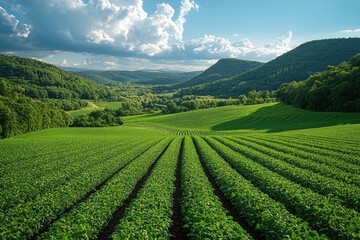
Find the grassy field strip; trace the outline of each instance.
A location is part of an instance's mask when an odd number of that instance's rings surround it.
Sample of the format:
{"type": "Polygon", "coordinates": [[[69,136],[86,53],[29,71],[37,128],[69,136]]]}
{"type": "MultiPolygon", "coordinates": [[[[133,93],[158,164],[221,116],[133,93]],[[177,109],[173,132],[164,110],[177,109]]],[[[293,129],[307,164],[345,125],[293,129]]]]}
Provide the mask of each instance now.
{"type": "Polygon", "coordinates": [[[139,156],[133,161],[110,179],[105,185],[93,194],[85,201],[76,206],[69,212],[53,223],[51,227],[45,232],[39,236],[39,239],[95,239],[102,230],[107,226],[108,222],[112,219],[114,214],[129,196],[132,192],[139,181],[147,172],[150,167],[162,153],[172,139],[168,138],[166,140],[160,141],[154,146],[150,148],[139,156]]]}
{"type": "Polygon", "coordinates": [[[316,141],[320,143],[327,144],[345,144],[346,147],[350,149],[354,149],[354,150],[358,149],[359,145],[359,138],[357,135],[352,137],[351,139],[342,137],[340,136],[336,138],[335,137],[323,136],[316,135],[316,136],[308,134],[300,133],[302,134],[296,134],[292,136],[290,135],[285,135],[288,137],[293,137],[295,138],[300,137],[304,138],[305,137],[312,141],[316,141]]]}
{"type": "MultiPolygon", "coordinates": [[[[355,154],[360,152],[359,148],[360,144],[359,143],[360,139],[356,140],[355,139],[351,142],[354,143],[350,146],[349,147],[349,143],[341,142],[331,142],[331,139],[327,142],[322,141],[314,138],[315,139],[309,139],[308,137],[304,136],[299,137],[293,136],[286,136],[288,135],[283,136],[279,135],[280,136],[276,137],[282,140],[288,141],[292,143],[296,143],[300,144],[304,146],[311,147],[327,151],[329,154],[333,153],[339,155],[339,156],[344,155],[348,157],[353,157],[354,155],[355,154]]],[[[360,162],[360,158],[356,158],[359,160],[360,162]]]]}
{"type": "Polygon", "coordinates": [[[117,156],[103,164],[98,168],[83,172],[64,185],[59,186],[46,192],[45,194],[37,196],[34,200],[22,205],[18,205],[12,208],[5,214],[0,216],[0,222],[6,223],[0,227],[0,233],[11,236],[18,235],[24,238],[32,235],[55,219],[67,208],[73,204],[102,181],[122,167],[133,160],[136,157],[150,147],[155,144],[156,140],[154,139],[147,143],[134,148],[129,149],[121,153],[117,156]]]}
{"type": "MultiPolygon", "coordinates": [[[[315,229],[321,233],[325,233],[328,237],[338,239],[355,239],[359,238],[360,228],[360,214],[354,210],[345,208],[331,198],[318,194],[291,181],[271,171],[265,167],[247,158],[241,154],[235,151],[216,140],[212,138],[206,138],[206,141],[242,175],[253,183],[259,189],[284,205],[291,212],[302,218],[309,223],[315,229]]],[[[229,143],[232,145],[237,145],[234,143],[229,143]]]]}
{"type": "Polygon", "coordinates": [[[301,143],[291,143],[285,140],[279,140],[279,138],[274,137],[260,136],[262,137],[254,136],[250,136],[253,138],[257,138],[264,141],[268,141],[273,143],[278,144],[287,149],[287,151],[292,152],[300,156],[304,153],[308,153],[303,157],[307,157],[310,160],[316,162],[322,163],[330,166],[331,167],[335,167],[341,169],[345,171],[360,174],[360,166],[356,164],[341,160],[343,159],[338,157],[325,154],[323,154],[321,150],[316,149],[309,147],[303,147],[301,143]]]}
{"type": "MultiPolygon", "coordinates": [[[[0,178],[0,187],[3,183],[7,184],[13,182],[19,183],[21,181],[27,182],[30,181],[35,181],[39,177],[44,176],[49,173],[53,172],[54,169],[57,169],[61,166],[65,166],[72,163],[77,159],[73,156],[78,156],[82,154],[88,153],[92,151],[96,151],[96,148],[94,148],[94,141],[80,141],[72,142],[72,146],[68,149],[64,148],[60,145],[53,145],[52,141],[44,143],[44,142],[38,144],[44,146],[39,152],[43,151],[47,152],[49,148],[54,149],[54,153],[48,154],[41,154],[38,156],[33,156],[29,157],[26,161],[15,162],[11,165],[3,166],[1,169],[5,172],[0,178]],[[32,169],[32,171],[28,171],[28,169],[32,169]],[[61,152],[56,150],[61,149],[61,152]]],[[[111,143],[105,141],[100,143],[96,144],[98,149],[107,148],[111,143]]],[[[19,147],[21,149],[22,147],[22,143],[19,147]]]]}
{"type": "Polygon", "coordinates": [[[20,162],[45,156],[49,156],[53,155],[56,156],[57,154],[66,152],[66,149],[71,149],[76,150],[76,146],[75,148],[72,141],[68,141],[66,142],[62,140],[54,141],[47,141],[47,146],[44,146],[44,141],[28,141],[24,140],[20,141],[11,140],[1,141],[0,163],[3,167],[8,166],[16,167],[16,165],[20,162]]]}
{"type": "Polygon", "coordinates": [[[54,164],[53,171],[46,172],[43,176],[33,179],[27,177],[21,179],[22,173],[14,173],[15,178],[1,179],[7,181],[13,184],[9,184],[0,197],[0,206],[6,212],[10,208],[19,204],[24,204],[30,201],[38,195],[43,194],[61,185],[63,185],[70,181],[76,176],[85,172],[89,172],[98,167],[98,165],[103,164],[108,160],[117,157],[120,153],[138,145],[141,145],[141,141],[134,142],[127,142],[127,144],[117,142],[105,148],[98,149],[93,147],[92,151],[80,152],[77,155],[71,156],[71,160],[65,159],[60,159],[56,161],[49,161],[54,164]],[[104,153],[103,155],[98,154],[98,150],[104,153]]]}
{"type": "Polygon", "coordinates": [[[116,227],[111,237],[117,239],[168,239],[171,235],[169,229],[172,223],[173,194],[175,190],[175,172],[180,151],[182,138],[178,137],[173,140],[164,154],[160,158],[150,176],[140,191],[135,199],[126,210],[125,214],[116,227]]]}
{"type": "Polygon", "coordinates": [[[300,138],[292,139],[288,137],[284,137],[278,136],[276,138],[277,141],[281,141],[285,144],[291,145],[292,146],[296,145],[298,149],[302,149],[306,151],[317,153],[335,158],[339,160],[358,165],[359,167],[360,163],[360,159],[359,155],[360,151],[359,148],[351,150],[352,151],[341,149],[347,147],[343,144],[337,143],[339,144],[325,144],[328,146],[322,145],[320,145],[316,142],[309,142],[311,141],[305,138],[301,139],[300,138]]]}
{"type": "Polygon", "coordinates": [[[360,206],[360,188],[356,186],[344,183],[344,182],[335,180],[330,178],[324,177],[309,170],[296,167],[290,164],[271,156],[271,154],[265,154],[263,153],[251,144],[236,139],[222,138],[216,137],[217,140],[239,153],[253,161],[258,163],[272,171],[306,188],[308,188],[318,193],[328,197],[334,197],[340,199],[342,204],[347,207],[352,208],[359,212],[360,206]]]}
{"type": "MultiPolygon", "coordinates": [[[[237,138],[229,138],[241,144],[254,149],[262,153],[275,158],[283,161],[300,168],[306,169],[323,176],[342,181],[342,182],[359,186],[360,184],[360,175],[358,175],[344,171],[335,167],[331,167],[327,165],[321,163],[308,160],[308,157],[300,157],[293,153],[286,152],[286,150],[282,149],[282,145],[271,143],[265,142],[261,140],[257,140],[256,138],[238,136],[237,138]]],[[[297,151],[297,153],[301,153],[304,155],[310,155],[305,152],[297,151]]]]}
{"type": "MultiPolygon", "coordinates": [[[[300,139],[306,139],[308,140],[307,144],[312,143],[315,145],[323,146],[322,145],[330,147],[330,149],[328,150],[334,150],[346,154],[348,150],[352,150],[359,151],[359,142],[360,138],[356,135],[350,137],[338,136],[337,138],[333,137],[329,137],[323,136],[306,134],[303,132],[296,134],[292,135],[288,134],[282,136],[282,137],[286,137],[287,139],[291,139],[295,140],[300,139]],[[340,144],[345,148],[334,148],[336,149],[331,148],[331,146],[338,146],[338,144],[340,144]]],[[[281,137],[281,135],[278,136],[281,137]]]]}
{"type": "Polygon", "coordinates": [[[319,236],[317,232],[309,228],[307,223],[296,217],[288,212],[283,205],[275,201],[255,187],[252,183],[244,178],[235,170],[214,150],[200,137],[194,137],[195,144],[210,172],[225,195],[234,204],[236,208],[247,220],[250,225],[255,228],[264,233],[266,239],[289,239],[293,238],[302,239],[326,239],[326,236],[319,236]]]}
{"type": "Polygon", "coordinates": [[[212,187],[202,167],[194,145],[190,137],[185,137],[182,166],[182,182],[183,196],[182,211],[185,218],[185,224],[187,227],[191,239],[214,239],[218,238],[227,239],[252,239],[241,226],[229,217],[227,211],[223,208],[221,200],[216,196],[212,187]]]}
{"type": "Polygon", "coordinates": [[[360,166],[341,161],[331,157],[322,155],[318,153],[306,151],[301,149],[297,149],[298,145],[290,146],[282,141],[277,141],[274,137],[269,139],[264,137],[256,136],[252,135],[251,137],[242,136],[242,139],[248,139],[252,141],[256,141],[258,143],[271,148],[277,151],[279,151],[295,156],[306,159],[307,161],[316,163],[336,169],[342,169],[340,170],[352,174],[360,174],[360,166]]]}
{"type": "MultiPolygon", "coordinates": [[[[18,182],[19,178],[25,178],[33,179],[44,174],[46,172],[51,170],[54,166],[54,161],[62,162],[61,161],[79,153],[88,151],[92,149],[91,144],[87,144],[86,141],[78,142],[72,142],[71,146],[65,145],[65,147],[61,144],[53,144],[51,140],[47,142],[38,142],[37,144],[42,146],[42,148],[37,148],[37,154],[32,154],[32,151],[29,150],[30,153],[28,157],[20,157],[19,161],[14,160],[7,164],[2,165],[1,170],[3,174],[0,175],[0,181],[4,178],[16,178],[18,182]],[[28,171],[28,169],[32,169],[32,171],[28,171]],[[17,172],[17,176],[13,175],[17,172]]],[[[25,142],[13,142],[14,147],[15,146],[26,154],[27,149],[23,150],[21,149],[29,143],[25,142]]],[[[12,153],[5,153],[1,152],[1,157],[5,159],[11,158],[12,153]]],[[[104,143],[100,148],[106,146],[104,143]]]]}

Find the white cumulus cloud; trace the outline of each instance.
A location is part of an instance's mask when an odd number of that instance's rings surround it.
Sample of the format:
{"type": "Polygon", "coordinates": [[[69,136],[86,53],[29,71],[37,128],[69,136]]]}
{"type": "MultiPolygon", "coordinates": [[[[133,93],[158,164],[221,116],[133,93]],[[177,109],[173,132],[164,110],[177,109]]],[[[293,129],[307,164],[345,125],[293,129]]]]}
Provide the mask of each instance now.
{"type": "Polygon", "coordinates": [[[12,37],[17,36],[17,37],[26,38],[29,36],[31,30],[31,26],[24,24],[20,23],[20,21],[13,15],[8,13],[5,9],[0,6],[0,24],[1,28],[0,29],[0,33],[7,34],[8,34],[12,37]]]}
{"type": "Polygon", "coordinates": [[[292,49],[291,43],[292,37],[292,31],[288,31],[286,34],[279,38],[274,43],[270,43],[262,46],[257,46],[252,43],[250,39],[244,38],[238,41],[231,41],[225,38],[212,35],[205,35],[199,38],[191,40],[189,44],[192,48],[194,53],[205,57],[219,57],[217,58],[230,57],[248,59],[253,59],[263,61],[267,61],[281,55],[286,52],[292,49]]]}

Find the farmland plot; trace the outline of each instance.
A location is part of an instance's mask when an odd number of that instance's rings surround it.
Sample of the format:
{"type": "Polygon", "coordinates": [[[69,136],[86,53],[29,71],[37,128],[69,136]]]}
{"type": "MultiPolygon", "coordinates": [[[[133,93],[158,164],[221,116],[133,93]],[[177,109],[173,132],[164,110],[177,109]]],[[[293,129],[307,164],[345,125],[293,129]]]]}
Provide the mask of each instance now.
{"type": "Polygon", "coordinates": [[[0,239],[205,239],[360,239],[360,176],[360,148],[358,138],[342,138],[340,130],[316,137],[306,130],[272,134],[262,133],[244,134],[204,133],[200,131],[182,131],[163,129],[151,130],[135,127],[127,127],[115,134],[102,137],[101,131],[109,131],[96,129],[81,133],[76,128],[72,134],[79,134],[77,138],[64,136],[60,139],[46,135],[31,135],[0,142],[0,190],[0,239]],[[96,131],[96,135],[91,135],[90,131],[96,131]]]}

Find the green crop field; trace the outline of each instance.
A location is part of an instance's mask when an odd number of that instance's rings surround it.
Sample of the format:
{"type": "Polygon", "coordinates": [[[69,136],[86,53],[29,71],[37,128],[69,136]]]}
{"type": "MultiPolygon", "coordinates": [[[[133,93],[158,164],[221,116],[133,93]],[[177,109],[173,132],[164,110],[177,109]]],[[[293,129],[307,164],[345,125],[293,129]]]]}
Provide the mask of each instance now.
{"type": "Polygon", "coordinates": [[[64,128],[48,129],[21,135],[0,142],[0,239],[167,239],[171,238],[182,239],[360,239],[360,113],[328,113],[310,112],[275,103],[249,106],[229,106],[167,115],[153,114],[124,117],[124,125],[119,127],[95,128],[64,128]]]}

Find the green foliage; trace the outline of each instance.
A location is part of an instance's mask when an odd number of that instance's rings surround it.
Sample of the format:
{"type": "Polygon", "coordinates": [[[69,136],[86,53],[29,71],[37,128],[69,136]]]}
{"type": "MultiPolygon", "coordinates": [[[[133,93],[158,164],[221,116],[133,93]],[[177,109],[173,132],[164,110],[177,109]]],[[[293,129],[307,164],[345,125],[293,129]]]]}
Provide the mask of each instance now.
{"type": "Polygon", "coordinates": [[[59,127],[65,127],[71,125],[72,121],[72,117],[67,114],[63,111],[53,105],[40,102],[36,102],[31,99],[26,97],[12,98],[8,97],[0,96],[0,126],[1,124],[0,138],[8,138],[20,134],[38,130],[46,128],[59,127]]]}
{"type": "Polygon", "coordinates": [[[73,99],[77,98],[86,99],[115,99],[119,96],[107,88],[88,81],[85,79],[64,71],[52,65],[35,60],[11,56],[0,55],[0,77],[5,78],[9,84],[22,88],[25,95],[31,98],[38,99],[48,98],[59,99],[73,99]]]}
{"type": "MultiPolygon", "coordinates": [[[[304,187],[293,182],[289,179],[269,170],[263,163],[260,164],[261,159],[258,157],[255,158],[248,155],[243,155],[242,144],[232,142],[223,138],[216,138],[217,141],[207,138],[207,142],[225,159],[229,162],[230,165],[259,189],[263,192],[267,194],[273,199],[283,204],[288,210],[309,223],[311,227],[331,238],[340,239],[351,239],[359,237],[360,229],[360,216],[358,212],[347,208],[342,205],[341,201],[331,195],[322,195],[310,190],[308,187],[304,187]]],[[[257,150],[250,150],[255,153],[257,150]]],[[[310,182],[308,185],[311,186],[310,182]]]]}
{"type": "Polygon", "coordinates": [[[310,75],[326,69],[330,65],[337,65],[342,62],[347,60],[356,54],[360,52],[360,38],[349,38],[345,39],[333,39],[312,41],[305,43],[294,49],[261,66],[253,70],[244,73],[235,78],[227,79],[193,87],[188,89],[181,90],[179,94],[183,95],[182,92],[187,95],[191,94],[200,95],[209,95],[219,97],[237,97],[241,94],[246,94],[252,90],[275,90],[283,83],[287,83],[293,81],[299,81],[307,79],[310,75]]]}
{"type": "Polygon", "coordinates": [[[307,223],[289,213],[284,206],[275,201],[255,187],[252,183],[243,177],[243,174],[238,174],[234,168],[233,168],[221,158],[217,151],[225,151],[223,146],[216,147],[210,146],[201,137],[195,137],[195,143],[209,170],[217,182],[220,188],[228,199],[230,199],[236,208],[247,220],[250,225],[264,233],[267,239],[291,239],[295,238],[300,239],[326,239],[326,237],[319,236],[318,233],[310,229],[307,223]]]}
{"type": "Polygon", "coordinates": [[[124,118],[124,123],[145,123],[162,127],[192,131],[202,130],[205,131],[241,131],[280,132],[292,130],[323,127],[347,124],[360,124],[360,113],[354,113],[349,114],[341,113],[336,113],[312,112],[292,107],[284,104],[276,103],[263,104],[242,106],[228,106],[216,108],[204,109],[199,110],[167,115],[151,114],[146,114],[138,116],[124,118]]]}
{"type": "Polygon", "coordinates": [[[121,215],[120,224],[113,236],[121,238],[154,238],[161,234],[162,238],[168,238],[172,209],[176,162],[181,161],[181,204],[184,226],[192,239],[245,239],[249,236],[228,216],[207,177],[201,163],[206,167],[221,191],[252,229],[257,231],[268,239],[316,239],[320,238],[343,239],[359,239],[359,212],[354,210],[357,206],[360,166],[359,154],[360,128],[358,113],[314,113],[280,104],[264,104],[247,106],[231,106],[167,115],[156,115],[152,122],[162,126],[166,123],[173,127],[172,131],[165,127],[154,129],[141,122],[145,120],[145,116],[132,116],[125,119],[142,120],[120,127],[98,128],[64,128],[48,129],[18,136],[12,139],[0,141],[0,223],[0,239],[97,239],[121,208],[125,210],[125,214],[121,215]],[[229,130],[245,125],[247,135],[232,131],[191,131],[202,127],[208,128],[239,118],[248,119],[226,125],[229,130]],[[256,129],[266,128],[272,124],[285,126],[289,131],[274,133],[265,133],[249,130],[257,127],[255,123],[262,125],[256,129]],[[322,121],[321,128],[295,130],[290,126],[303,123],[303,128],[310,127],[312,122],[313,126],[322,121]],[[174,134],[208,134],[208,136],[193,136],[194,145],[190,137],[179,137],[174,134]],[[143,186],[137,183],[148,173],[149,177],[143,186]],[[184,130],[173,128],[184,125],[184,130]],[[123,205],[129,202],[130,206],[125,209],[123,205]],[[183,149],[179,144],[183,138],[183,149]],[[147,170],[154,165],[153,171],[147,170]]]}
{"type": "Polygon", "coordinates": [[[112,235],[113,239],[169,239],[171,235],[169,231],[172,221],[173,193],[175,189],[174,183],[175,179],[175,173],[179,152],[180,150],[181,138],[175,138],[158,161],[148,180],[138,194],[137,198],[131,203],[112,235]]]}
{"type": "Polygon", "coordinates": [[[277,92],[277,98],[284,103],[315,111],[332,111],[355,112],[360,112],[360,54],[357,54],[347,62],[344,62],[335,67],[331,66],[326,71],[312,75],[306,81],[286,83],[281,85],[277,92]]]}
{"type": "Polygon", "coordinates": [[[116,126],[124,124],[121,118],[121,111],[117,110],[107,109],[103,110],[99,110],[90,112],[88,115],[84,115],[76,116],[73,121],[71,127],[97,127],[116,126]]]}
{"type": "Polygon", "coordinates": [[[275,96],[275,92],[266,90],[267,91],[260,91],[252,90],[246,95],[240,95],[239,98],[240,104],[248,105],[257,104],[267,103],[274,102],[276,101],[275,96]]]}
{"type": "Polygon", "coordinates": [[[183,153],[182,173],[182,186],[183,192],[182,213],[186,216],[185,223],[190,233],[191,239],[251,239],[251,237],[243,230],[239,224],[235,222],[227,215],[227,211],[224,209],[220,200],[214,193],[214,191],[202,167],[194,145],[190,137],[185,137],[183,153]]]}

